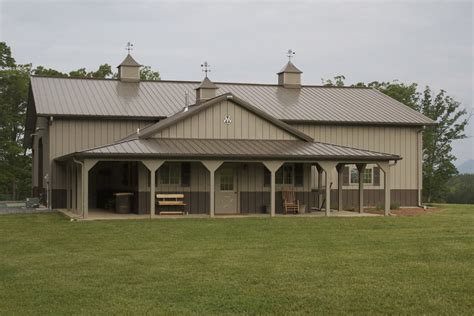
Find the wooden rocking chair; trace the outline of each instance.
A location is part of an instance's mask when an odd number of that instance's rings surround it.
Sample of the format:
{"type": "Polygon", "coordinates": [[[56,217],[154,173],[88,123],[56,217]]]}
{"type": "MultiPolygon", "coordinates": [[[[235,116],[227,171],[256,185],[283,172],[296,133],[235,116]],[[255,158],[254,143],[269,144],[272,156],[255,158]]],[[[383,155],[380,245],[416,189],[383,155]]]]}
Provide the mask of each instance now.
{"type": "Polygon", "coordinates": [[[299,200],[296,200],[294,188],[284,188],[282,192],[283,202],[284,214],[292,213],[297,214],[299,211],[299,200]]]}

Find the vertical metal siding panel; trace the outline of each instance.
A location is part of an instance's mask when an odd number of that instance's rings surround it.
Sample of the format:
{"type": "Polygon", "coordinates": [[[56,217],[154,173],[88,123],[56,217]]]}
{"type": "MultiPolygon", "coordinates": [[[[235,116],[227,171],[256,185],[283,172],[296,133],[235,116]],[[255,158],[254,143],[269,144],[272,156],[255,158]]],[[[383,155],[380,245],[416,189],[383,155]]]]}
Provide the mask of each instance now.
{"type": "Polygon", "coordinates": [[[241,137],[244,139],[253,139],[253,137],[249,135],[249,113],[247,110],[243,109],[242,108],[241,120],[242,120],[241,124],[242,128],[241,137]]]}
{"type": "Polygon", "coordinates": [[[250,139],[257,139],[256,136],[256,118],[253,114],[252,116],[249,112],[248,122],[248,126],[249,126],[248,130],[248,134],[250,139]]]}
{"type": "Polygon", "coordinates": [[[197,138],[198,136],[199,123],[199,119],[197,115],[195,115],[191,117],[192,131],[191,138],[197,138]]]}
{"type": "Polygon", "coordinates": [[[212,138],[213,136],[213,131],[212,129],[214,125],[213,122],[213,113],[212,108],[208,108],[205,112],[205,119],[206,123],[205,138],[212,138]]]}
{"type": "Polygon", "coordinates": [[[263,136],[262,121],[259,117],[255,117],[255,138],[258,139],[263,139],[263,136]]]}
{"type": "MultiPolygon", "coordinates": [[[[227,108],[228,112],[225,114],[230,115],[231,119],[234,118],[235,120],[235,109],[236,105],[234,103],[227,101],[227,108]]],[[[228,130],[228,138],[230,139],[234,139],[235,137],[235,124],[233,123],[226,125],[228,130]]],[[[223,116],[221,119],[223,120],[223,116]]]]}
{"type": "MultiPolygon", "coordinates": [[[[220,111],[218,106],[215,106],[211,108],[212,112],[212,121],[214,122],[216,121],[218,116],[219,116],[219,111],[220,111]]],[[[219,138],[220,134],[220,125],[218,124],[213,124],[213,138],[219,138]]]]}
{"type": "Polygon", "coordinates": [[[192,125],[189,119],[188,119],[183,122],[183,137],[186,138],[191,138],[192,129],[192,125]]]}
{"type": "Polygon", "coordinates": [[[233,122],[234,128],[234,139],[242,139],[242,113],[244,110],[239,106],[234,106],[234,116],[235,118],[233,122]]]}
{"type": "Polygon", "coordinates": [[[171,138],[177,138],[177,129],[176,125],[173,125],[169,127],[169,134],[171,138]]]}

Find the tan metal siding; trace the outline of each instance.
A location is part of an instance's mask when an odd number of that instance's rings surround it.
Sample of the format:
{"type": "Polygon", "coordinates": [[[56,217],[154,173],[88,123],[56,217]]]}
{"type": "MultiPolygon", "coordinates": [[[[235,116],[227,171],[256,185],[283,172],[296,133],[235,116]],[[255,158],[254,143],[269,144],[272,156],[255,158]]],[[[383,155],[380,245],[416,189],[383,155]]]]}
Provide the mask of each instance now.
{"type": "Polygon", "coordinates": [[[109,144],[117,141],[131,134],[136,132],[137,128],[143,128],[153,123],[152,121],[128,120],[107,121],[99,120],[75,120],[55,119],[50,127],[50,154],[51,160],[60,156],[70,153],[86,149],[109,144]]]}
{"type": "Polygon", "coordinates": [[[226,100],[207,109],[193,116],[178,122],[154,135],[154,138],[193,138],[216,139],[263,139],[274,140],[278,139],[289,140],[297,139],[293,135],[236,104],[226,100]],[[224,118],[228,114],[232,120],[231,124],[224,124],[224,118]]]}
{"type": "MultiPolygon", "coordinates": [[[[421,152],[418,143],[418,128],[404,127],[344,126],[318,125],[297,124],[292,126],[304,132],[312,137],[317,141],[344,146],[349,146],[355,148],[374,151],[400,155],[403,159],[393,167],[391,185],[393,189],[417,189],[421,172],[420,166],[421,152]]],[[[334,185],[337,185],[337,175],[335,171],[333,173],[334,185]]],[[[380,182],[383,183],[383,177],[380,182]]],[[[366,188],[372,188],[370,185],[366,188]]]]}
{"type": "MultiPolygon", "coordinates": [[[[44,139],[44,142],[49,140],[49,160],[45,158],[45,162],[48,166],[48,168],[44,168],[45,172],[49,171],[49,166],[51,165],[51,171],[50,176],[52,180],[52,189],[64,188],[64,182],[65,172],[62,172],[53,161],[57,157],[86,149],[113,143],[135,132],[138,128],[142,128],[154,123],[153,121],[125,120],[106,120],[85,120],[55,119],[49,127],[49,137],[44,139]]],[[[47,152],[47,146],[45,146],[45,152],[47,152]]]]}

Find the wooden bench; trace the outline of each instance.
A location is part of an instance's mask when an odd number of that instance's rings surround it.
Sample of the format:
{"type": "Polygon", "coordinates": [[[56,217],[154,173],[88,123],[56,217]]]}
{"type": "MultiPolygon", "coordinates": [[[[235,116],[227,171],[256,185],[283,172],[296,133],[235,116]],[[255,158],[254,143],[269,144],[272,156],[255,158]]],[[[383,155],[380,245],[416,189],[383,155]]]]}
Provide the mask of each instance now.
{"type": "Polygon", "coordinates": [[[184,194],[161,194],[160,193],[156,194],[157,203],[158,207],[163,206],[168,206],[180,208],[182,207],[182,211],[159,211],[160,216],[161,215],[183,215],[185,214],[185,210],[186,202],[185,204],[183,200],[184,198],[184,194]]]}

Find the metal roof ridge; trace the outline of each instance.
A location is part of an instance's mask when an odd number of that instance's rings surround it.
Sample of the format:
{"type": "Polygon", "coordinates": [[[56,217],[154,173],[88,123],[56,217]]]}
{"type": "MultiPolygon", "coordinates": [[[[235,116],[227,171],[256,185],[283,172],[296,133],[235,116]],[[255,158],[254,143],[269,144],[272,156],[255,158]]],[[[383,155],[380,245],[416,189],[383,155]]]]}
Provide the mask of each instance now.
{"type": "MultiPolygon", "coordinates": [[[[30,77],[35,78],[59,79],[80,80],[88,80],[92,81],[96,80],[107,81],[116,81],[121,82],[118,78],[100,78],[78,77],[69,76],[67,77],[56,76],[40,75],[30,75],[30,77]]],[[[352,89],[371,90],[374,89],[370,87],[348,86],[330,86],[324,85],[302,84],[300,88],[317,88],[340,89],[352,89]]],[[[219,82],[213,82],[214,84],[219,85],[242,85],[259,86],[263,86],[282,87],[278,84],[268,83],[246,82],[227,82],[221,81],[219,82]]],[[[193,80],[187,80],[161,79],[159,80],[141,80],[138,82],[161,83],[180,83],[199,84],[203,81],[193,80]]]]}

